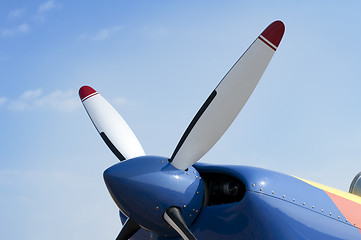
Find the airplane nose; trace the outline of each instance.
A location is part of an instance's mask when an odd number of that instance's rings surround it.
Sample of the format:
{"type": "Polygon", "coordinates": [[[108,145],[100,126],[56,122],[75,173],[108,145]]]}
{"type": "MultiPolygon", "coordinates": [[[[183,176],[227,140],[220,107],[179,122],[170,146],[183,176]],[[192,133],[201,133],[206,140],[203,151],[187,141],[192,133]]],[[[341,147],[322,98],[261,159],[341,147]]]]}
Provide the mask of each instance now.
{"type": "Polygon", "coordinates": [[[167,158],[148,156],[142,156],[116,164],[106,170],[103,175],[108,190],[114,201],[122,213],[133,220],[140,226],[147,229],[170,236],[177,233],[173,229],[168,227],[168,223],[164,220],[163,215],[170,207],[176,207],[180,209],[184,216],[188,216],[185,220],[186,224],[190,225],[195,220],[201,208],[203,200],[203,183],[197,170],[191,166],[186,171],[177,169],[169,162],[167,158]]]}
{"type": "Polygon", "coordinates": [[[113,189],[114,187],[114,185],[118,178],[120,178],[121,174],[118,172],[112,167],[110,167],[104,171],[103,176],[105,182],[108,188],[113,189]]]}
{"type": "Polygon", "coordinates": [[[124,166],[123,166],[125,162],[116,164],[104,171],[103,176],[105,182],[109,192],[112,198],[120,210],[129,217],[131,215],[132,209],[137,209],[141,207],[141,198],[144,198],[143,194],[141,194],[141,183],[137,182],[136,178],[133,174],[134,170],[124,166]],[[129,201],[130,198],[133,201],[129,201]]]}
{"type": "Polygon", "coordinates": [[[119,168],[119,169],[115,167],[117,164],[111,167],[110,167],[104,171],[103,176],[105,183],[111,187],[117,179],[121,178],[122,174],[122,168],[119,168]]]}
{"type": "Polygon", "coordinates": [[[103,176],[104,180],[109,191],[113,199],[117,205],[120,209],[124,209],[124,203],[122,203],[122,195],[128,195],[130,190],[129,188],[130,186],[127,187],[127,182],[129,182],[129,179],[126,179],[126,174],[125,169],[121,167],[121,163],[118,163],[111,167],[110,167],[104,171],[103,176]]]}

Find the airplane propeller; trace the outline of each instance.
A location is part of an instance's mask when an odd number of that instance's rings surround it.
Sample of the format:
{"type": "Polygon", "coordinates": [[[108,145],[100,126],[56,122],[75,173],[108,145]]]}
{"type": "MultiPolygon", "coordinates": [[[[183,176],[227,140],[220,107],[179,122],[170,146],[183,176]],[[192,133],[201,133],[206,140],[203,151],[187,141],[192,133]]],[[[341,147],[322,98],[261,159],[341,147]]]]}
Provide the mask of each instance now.
{"type": "Polygon", "coordinates": [[[201,210],[203,201],[203,181],[197,170],[192,165],[196,162],[213,147],[229,127],[243,107],[254,90],[278,46],[283,36],[285,27],[281,21],[275,21],[266,28],[233,66],[210,95],[193,119],[178,143],[170,159],[156,156],[146,156],[137,138],[124,120],[108,102],[90,86],[82,86],[79,91],[79,95],[90,118],[106,144],[121,162],[110,167],[104,173],[104,179],[110,194],[120,210],[128,218],[116,240],[130,239],[141,227],[162,236],[174,237],[178,234],[184,239],[196,239],[189,228],[201,210]]]}
{"type": "Polygon", "coordinates": [[[99,94],[92,88],[88,86],[82,86],[79,91],[79,95],[84,106],[95,127],[98,131],[106,144],[117,157],[121,161],[132,158],[145,155],[144,151],[138,140],[130,128],[124,120],[114,108],[99,94]]]}
{"type": "Polygon", "coordinates": [[[132,237],[140,228],[140,226],[133,220],[129,218],[125,223],[122,229],[122,230],[117,237],[116,240],[126,240],[132,237]]]}
{"type": "Polygon", "coordinates": [[[170,207],[164,214],[164,220],[168,222],[172,227],[175,231],[176,230],[183,239],[196,240],[195,236],[192,233],[187,226],[184,220],[182,213],[180,209],[176,207],[170,207]]]}

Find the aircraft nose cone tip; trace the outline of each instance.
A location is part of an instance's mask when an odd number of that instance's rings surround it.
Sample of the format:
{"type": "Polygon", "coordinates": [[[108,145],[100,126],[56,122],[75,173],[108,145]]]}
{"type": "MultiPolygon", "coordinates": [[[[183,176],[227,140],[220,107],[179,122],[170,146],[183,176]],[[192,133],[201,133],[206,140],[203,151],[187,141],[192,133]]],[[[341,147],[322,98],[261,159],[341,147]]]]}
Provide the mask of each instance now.
{"type": "Polygon", "coordinates": [[[275,45],[277,48],[282,38],[285,31],[285,26],[282,21],[279,20],[272,23],[263,31],[261,35],[264,37],[274,45],[275,45]]]}
{"type": "Polygon", "coordinates": [[[92,87],[88,86],[82,86],[79,90],[79,95],[81,100],[83,101],[89,96],[95,94],[93,93],[97,93],[92,87]]]}
{"type": "Polygon", "coordinates": [[[112,180],[116,179],[116,175],[115,177],[114,174],[112,170],[113,169],[109,169],[109,168],[103,172],[103,177],[104,181],[108,184],[109,182],[110,184],[112,180]]]}

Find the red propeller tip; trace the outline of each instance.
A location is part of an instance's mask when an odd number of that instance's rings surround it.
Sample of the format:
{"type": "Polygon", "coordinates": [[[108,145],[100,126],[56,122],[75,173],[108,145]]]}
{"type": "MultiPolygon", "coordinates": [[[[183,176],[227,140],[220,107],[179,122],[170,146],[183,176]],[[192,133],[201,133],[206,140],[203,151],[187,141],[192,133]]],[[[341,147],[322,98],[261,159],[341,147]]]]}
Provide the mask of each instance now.
{"type": "Polygon", "coordinates": [[[285,26],[282,21],[279,21],[279,20],[270,24],[261,34],[261,36],[263,36],[265,38],[277,48],[283,36],[285,30],[285,26]]]}
{"type": "Polygon", "coordinates": [[[84,101],[89,98],[97,94],[98,94],[92,87],[88,86],[84,86],[79,89],[79,95],[81,100],[84,101]]]}

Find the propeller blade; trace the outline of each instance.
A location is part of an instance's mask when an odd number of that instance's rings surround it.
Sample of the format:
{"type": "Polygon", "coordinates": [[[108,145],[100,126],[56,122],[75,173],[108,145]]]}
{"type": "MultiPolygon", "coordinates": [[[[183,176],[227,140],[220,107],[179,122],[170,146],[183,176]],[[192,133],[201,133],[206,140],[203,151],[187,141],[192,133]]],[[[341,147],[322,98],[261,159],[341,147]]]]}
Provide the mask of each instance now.
{"type": "Polygon", "coordinates": [[[117,236],[116,240],[127,240],[131,238],[140,228],[140,226],[133,220],[129,218],[126,222],[118,236],[117,236]]]}
{"type": "Polygon", "coordinates": [[[88,86],[82,86],[79,91],[79,95],[85,108],[95,127],[100,134],[103,140],[120,161],[136,157],[145,155],[144,151],[138,140],[130,128],[124,120],[112,106],[97,92],[92,88],[88,86]]]}
{"type": "Polygon", "coordinates": [[[195,163],[205,154],[209,151],[225,132],[234,120],[245,104],[255,88],[278,46],[284,33],[284,24],[280,21],[275,21],[267,27],[233,66],[210,95],[193,119],[180,140],[170,160],[173,166],[179,169],[184,170],[195,163]]]}
{"type": "Polygon", "coordinates": [[[177,231],[184,240],[196,240],[195,236],[192,233],[187,226],[183,217],[181,210],[177,207],[170,207],[170,208],[166,210],[163,216],[163,217],[171,226],[175,231],[177,231]]]}

